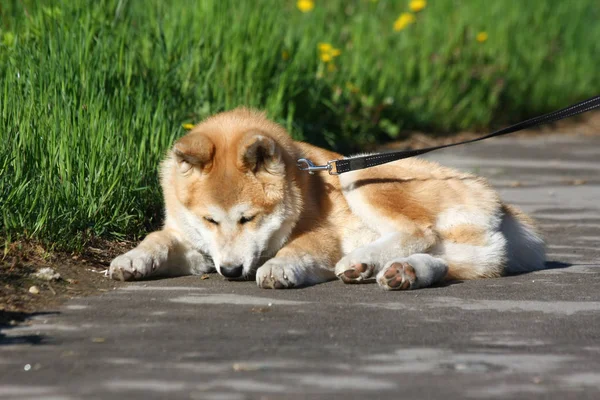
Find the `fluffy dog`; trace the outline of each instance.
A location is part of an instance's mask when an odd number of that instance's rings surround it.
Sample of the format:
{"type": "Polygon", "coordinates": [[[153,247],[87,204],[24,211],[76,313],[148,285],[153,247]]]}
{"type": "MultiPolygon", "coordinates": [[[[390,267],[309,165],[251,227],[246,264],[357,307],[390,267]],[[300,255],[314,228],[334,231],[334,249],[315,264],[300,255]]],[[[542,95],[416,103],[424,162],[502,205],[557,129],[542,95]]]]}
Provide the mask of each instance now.
{"type": "Polygon", "coordinates": [[[320,165],[343,156],[314,146],[292,140],[284,128],[267,119],[263,113],[241,108],[208,118],[176,142],[161,165],[161,182],[165,203],[166,219],[162,230],[149,234],[137,247],[113,260],[109,269],[111,278],[129,280],[155,276],[193,275],[215,271],[230,279],[255,279],[259,287],[279,289],[311,285],[339,277],[344,283],[356,283],[374,277],[381,288],[388,290],[417,289],[448,280],[478,279],[541,269],[544,265],[544,244],[530,219],[514,207],[504,204],[484,179],[419,159],[407,159],[376,167],[335,176],[324,173],[313,175],[297,170],[296,159],[307,158],[320,165]]]}

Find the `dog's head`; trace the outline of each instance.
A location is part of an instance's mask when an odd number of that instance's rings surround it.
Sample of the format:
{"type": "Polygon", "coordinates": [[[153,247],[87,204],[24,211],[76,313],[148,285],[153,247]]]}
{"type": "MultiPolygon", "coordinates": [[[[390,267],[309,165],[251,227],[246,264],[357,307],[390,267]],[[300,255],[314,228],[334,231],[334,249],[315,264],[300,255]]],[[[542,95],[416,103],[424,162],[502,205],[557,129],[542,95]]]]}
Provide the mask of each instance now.
{"type": "Polygon", "coordinates": [[[266,257],[272,257],[287,239],[299,215],[300,198],[293,184],[295,163],[293,143],[283,128],[267,119],[263,114],[244,109],[238,109],[211,117],[176,142],[163,167],[162,180],[167,210],[167,226],[170,218],[174,218],[192,242],[211,256],[219,273],[225,277],[246,279],[250,278],[266,257]]]}

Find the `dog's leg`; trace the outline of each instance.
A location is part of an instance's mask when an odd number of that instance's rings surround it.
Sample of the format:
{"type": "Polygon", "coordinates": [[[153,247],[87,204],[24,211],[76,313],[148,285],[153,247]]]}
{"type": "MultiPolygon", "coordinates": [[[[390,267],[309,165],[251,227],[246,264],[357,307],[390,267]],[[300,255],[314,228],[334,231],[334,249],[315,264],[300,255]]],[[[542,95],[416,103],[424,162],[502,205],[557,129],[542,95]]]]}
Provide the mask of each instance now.
{"type": "Polygon", "coordinates": [[[112,279],[121,280],[137,280],[152,276],[169,276],[194,275],[214,271],[214,266],[212,260],[204,254],[194,249],[187,243],[179,238],[176,232],[167,229],[151,233],[135,248],[128,252],[115,258],[111,263],[108,273],[112,279]]]}
{"type": "Polygon", "coordinates": [[[344,283],[358,283],[374,276],[383,269],[390,260],[409,256],[416,253],[423,253],[435,245],[437,241],[437,236],[431,228],[421,229],[415,224],[406,221],[406,229],[402,231],[397,231],[385,234],[377,240],[367,245],[358,248],[345,256],[336,264],[335,273],[344,283]]]}
{"type": "Polygon", "coordinates": [[[444,260],[432,256],[428,254],[414,254],[408,257],[397,258],[387,263],[381,271],[377,275],[376,280],[379,286],[386,290],[406,290],[427,287],[443,281],[447,274],[448,270],[448,265],[444,260]]]}
{"type": "Polygon", "coordinates": [[[279,251],[276,256],[265,263],[257,270],[256,277],[257,285],[262,288],[279,289],[313,285],[319,283],[335,279],[333,268],[340,255],[339,242],[332,237],[333,231],[321,229],[307,233],[295,238],[279,251]]]}

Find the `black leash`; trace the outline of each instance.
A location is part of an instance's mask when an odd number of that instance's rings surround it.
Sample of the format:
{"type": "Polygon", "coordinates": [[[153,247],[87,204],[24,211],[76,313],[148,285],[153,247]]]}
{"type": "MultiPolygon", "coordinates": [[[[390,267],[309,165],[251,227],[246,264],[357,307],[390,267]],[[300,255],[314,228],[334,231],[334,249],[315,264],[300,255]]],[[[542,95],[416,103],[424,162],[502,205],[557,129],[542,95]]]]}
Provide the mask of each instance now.
{"type": "Polygon", "coordinates": [[[297,161],[298,168],[303,171],[308,171],[311,175],[316,171],[328,171],[330,175],[338,175],[343,173],[371,167],[402,159],[421,155],[432,151],[454,146],[471,143],[519,131],[528,128],[547,123],[553,122],[583,113],[600,107],[600,95],[598,95],[569,107],[527,120],[491,133],[481,137],[465,141],[415,150],[407,150],[381,153],[375,154],[328,161],[326,165],[318,166],[313,164],[311,160],[303,158],[297,161]]]}

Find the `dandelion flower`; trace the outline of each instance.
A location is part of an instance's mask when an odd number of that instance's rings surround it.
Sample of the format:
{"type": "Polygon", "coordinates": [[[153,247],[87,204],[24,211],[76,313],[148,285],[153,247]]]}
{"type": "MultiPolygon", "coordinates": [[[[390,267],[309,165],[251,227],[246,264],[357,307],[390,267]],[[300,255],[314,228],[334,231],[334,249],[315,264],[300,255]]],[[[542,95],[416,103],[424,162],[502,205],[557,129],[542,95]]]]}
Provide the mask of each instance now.
{"type": "Polygon", "coordinates": [[[427,1],[425,0],[412,0],[411,2],[410,0],[409,6],[410,10],[414,12],[418,12],[424,9],[427,5],[427,1]]]}
{"type": "Polygon", "coordinates": [[[327,43],[319,43],[318,46],[319,51],[322,52],[330,52],[332,49],[333,48],[331,44],[327,43]]]}
{"type": "Polygon", "coordinates": [[[186,130],[191,130],[194,126],[194,124],[189,123],[186,123],[182,124],[182,127],[186,130]]]}
{"type": "Polygon", "coordinates": [[[319,43],[318,46],[320,60],[326,63],[332,62],[333,58],[337,57],[341,54],[341,50],[333,47],[331,44],[327,43],[319,43]]]}
{"type": "Polygon", "coordinates": [[[400,31],[404,29],[409,25],[415,22],[415,18],[414,14],[405,12],[406,13],[403,13],[398,17],[394,23],[394,28],[393,26],[394,31],[400,31]]]}
{"type": "Polygon", "coordinates": [[[333,60],[333,56],[329,53],[322,53],[321,52],[320,57],[322,61],[328,63],[326,62],[331,62],[333,60]]]}
{"type": "Polygon", "coordinates": [[[487,32],[479,32],[476,36],[476,40],[481,43],[487,41],[488,37],[488,36],[487,32]]]}
{"type": "Polygon", "coordinates": [[[309,12],[313,10],[315,5],[313,0],[298,0],[296,4],[298,9],[302,12],[305,13],[309,12]]]}

